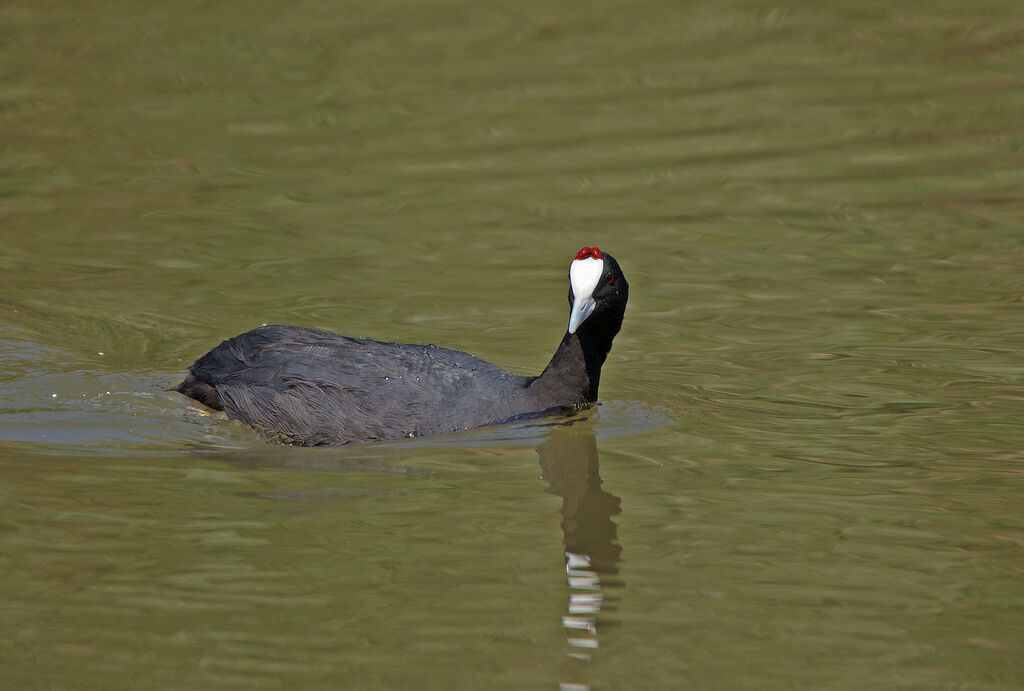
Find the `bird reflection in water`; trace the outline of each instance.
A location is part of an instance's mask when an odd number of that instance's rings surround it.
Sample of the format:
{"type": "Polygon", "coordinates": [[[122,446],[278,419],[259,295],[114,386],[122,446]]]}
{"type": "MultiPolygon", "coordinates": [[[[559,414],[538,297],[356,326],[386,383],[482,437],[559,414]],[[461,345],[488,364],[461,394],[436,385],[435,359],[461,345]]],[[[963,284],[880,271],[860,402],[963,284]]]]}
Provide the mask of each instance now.
{"type": "MultiPolygon", "coordinates": [[[[617,577],[622,548],[617,542],[617,528],[611,517],[620,514],[620,498],[601,489],[597,442],[593,430],[573,426],[579,419],[544,427],[544,440],[536,447],[544,480],[548,485],[547,491],[562,498],[562,527],[565,550],[565,569],[569,594],[567,609],[561,615],[561,623],[566,630],[570,658],[587,663],[598,646],[599,627],[608,627],[608,618],[601,616],[614,608],[614,590],[625,585],[617,577]]],[[[242,467],[400,473],[427,473],[409,469],[384,456],[354,456],[314,453],[282,454],[279,447],[267,447],[263,453],[249,448],[242,455],[217,450],[217,457],[242,467]]],[[[239,494],[275,501],[296,502],[323,501],[353,494],[332,492],[314,493],[260,492],[239,494]]],[[[561,683],[560,691],[587,691],[588,685],[576,683],[561,683]]],[[[401,496],[400,493],[367,493],[359,496],[401,496]]]]}
{"type": "MultiPolygon", "coordinates": [[[[566,571],[569,596],[567,612],[561,619],[567,634],[571,658],[588,662],[598,645],[599,614],[609,611],[612,598],[607,589],[620,587],[624,584],[616,578],[622,548],[617,542],[617,528],[611,517],[620,513],[620,499],[601,489],[596,438],[592,431],[560,427],[552,430],[550,436],[537,448],[543,477],[549,486],[548,491],[563,498],[562,508],[566,571]]],[[[565,691],[589,688],[578,684],[562,684],[565,691]]]]}

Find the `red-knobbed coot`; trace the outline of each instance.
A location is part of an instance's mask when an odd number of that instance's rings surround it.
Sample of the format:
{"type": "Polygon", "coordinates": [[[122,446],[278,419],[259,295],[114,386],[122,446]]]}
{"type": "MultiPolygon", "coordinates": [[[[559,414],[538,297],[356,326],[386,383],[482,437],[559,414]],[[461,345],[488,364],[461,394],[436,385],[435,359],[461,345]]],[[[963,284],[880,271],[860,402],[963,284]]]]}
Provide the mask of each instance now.
{"type": "Polygon", "coordinates": [[[601,369],[622,322],[628,296],[628,284],[614,258],[595,247],[583,247],[569,266],[571,312],[567,331],[546,369],[537,377],[515,375],[464,352],[431,346],[379,342],[287,325],[264,326],[229,339],[199,358],[176,390],[233,418],[302,445],[342,444],[438,434],[507,421],[520,416],[596,402],[601,369]]]}

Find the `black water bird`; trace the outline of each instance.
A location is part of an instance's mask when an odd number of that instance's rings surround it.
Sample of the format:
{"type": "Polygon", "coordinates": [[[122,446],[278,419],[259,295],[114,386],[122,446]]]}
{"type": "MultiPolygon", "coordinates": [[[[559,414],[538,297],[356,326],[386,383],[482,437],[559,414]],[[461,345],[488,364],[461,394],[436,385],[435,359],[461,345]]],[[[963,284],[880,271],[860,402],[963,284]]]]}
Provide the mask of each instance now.
{"type": "Polygon", "coordinates": [[[305,445],[342,444],[438,434],[508,421],[524,415],[584,406],[597,400],[601,369],[622,322],[628,296],[628,284],[614,258],[595,247],[583,247],[571,263],[569,301],[571,308],[568,328],[551,361],[538,377],[516,375],[464,352],[431,346],[380,342],[287,325],[263,326],[225,341],[192,363],[184,381],[174,390],[288,442],[305,445]]]}

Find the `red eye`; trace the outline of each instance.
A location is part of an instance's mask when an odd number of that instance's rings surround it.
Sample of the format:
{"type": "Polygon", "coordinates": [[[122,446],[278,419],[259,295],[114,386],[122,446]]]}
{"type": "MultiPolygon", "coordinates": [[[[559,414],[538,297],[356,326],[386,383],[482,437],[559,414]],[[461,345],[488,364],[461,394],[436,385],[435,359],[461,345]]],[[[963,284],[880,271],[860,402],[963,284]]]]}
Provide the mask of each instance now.
{"type": "Polygon", "coordinates": [[[608,279],[607,278],[606,284],[610,285],[614,283],[615,279],[615,275],[611,274],[608,279]]]}

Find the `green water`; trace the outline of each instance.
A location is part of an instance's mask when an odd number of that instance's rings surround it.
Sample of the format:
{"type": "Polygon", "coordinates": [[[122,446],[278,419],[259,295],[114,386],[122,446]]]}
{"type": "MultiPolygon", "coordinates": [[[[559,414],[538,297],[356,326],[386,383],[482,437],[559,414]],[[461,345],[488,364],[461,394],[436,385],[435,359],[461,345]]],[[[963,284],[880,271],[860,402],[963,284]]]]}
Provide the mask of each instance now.
{"type": "Polygon", "coordinates": [[[625,3],[492,5],[468,3],[3,3],[0,10],[0,682],[3,689],[1018,689],[1024,686],[1024,193],[1024,19],[1019,2],[938,2],[897,3],[625,3]],[[190,361],[224,338],[264,323],[292,323],[360,336],[457,347],[523,374],[542,369],[566,327],[566,266],[583,244],[613,252],[631,283],[631,302],[602,379],[602,405],[573,419],[383,446],[304,449],[265,445],[250,429],[207,414],[167,391],[190,361]]]}

